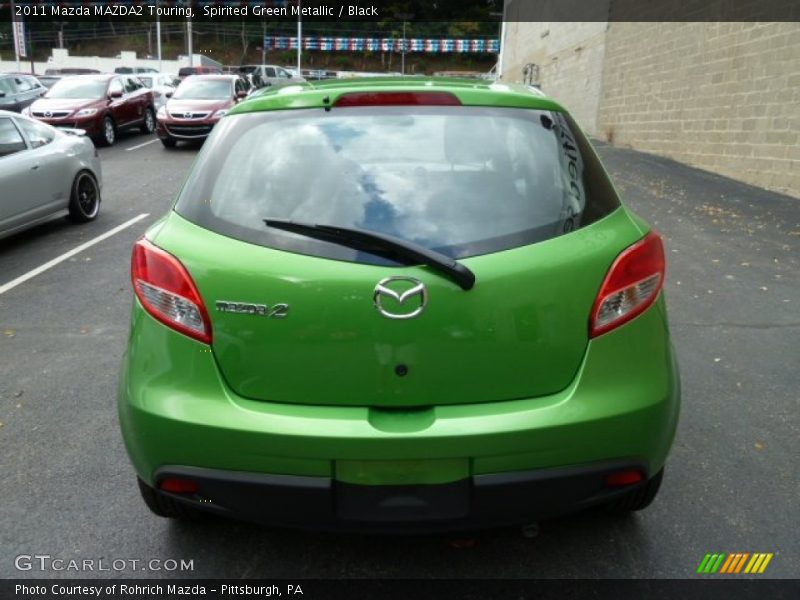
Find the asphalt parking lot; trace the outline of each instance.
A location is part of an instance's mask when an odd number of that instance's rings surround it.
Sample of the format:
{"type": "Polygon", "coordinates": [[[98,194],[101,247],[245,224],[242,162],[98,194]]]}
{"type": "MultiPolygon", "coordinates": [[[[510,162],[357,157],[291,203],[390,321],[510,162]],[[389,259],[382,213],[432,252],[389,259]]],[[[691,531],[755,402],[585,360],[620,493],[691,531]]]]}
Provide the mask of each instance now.
{"type": "Polygon", "coordinates": [[[105,199],[97,222],[77,227],[60,220],[0,242],[0,573],[0,577],[176,576],[166,571],[83,572],[16,570],[13,561],[18,554],[45,554],[64,559],[192,559],[191,577],[319,577],[578,578],[691,577],[706,552],[774,552],[766,577],[800,578],[800,460],[800,251],[800,200],[778,195],[634,151],[601,146],[600,152],[629,205],[665,235],[669,260],[666,290],[683,383],[683,415],[660,495],[647,512],[617,520],[592,513],[543,522],[535,538],[510,529],[455,536],[369,537],[272,530],[218,519],[198,524],[171,523],[151,515],[141,501],[117,426],[115,394],[118,367],[125,343],[132,295],[128,275],[130,246],[169,207],[198,149],[186,146],[167,152],[153,136],[127,135],[114,148],[102,149],[105,199]],[[11,289],[7,284],[68,251],[141,216],[115,234],[11,289]]]}

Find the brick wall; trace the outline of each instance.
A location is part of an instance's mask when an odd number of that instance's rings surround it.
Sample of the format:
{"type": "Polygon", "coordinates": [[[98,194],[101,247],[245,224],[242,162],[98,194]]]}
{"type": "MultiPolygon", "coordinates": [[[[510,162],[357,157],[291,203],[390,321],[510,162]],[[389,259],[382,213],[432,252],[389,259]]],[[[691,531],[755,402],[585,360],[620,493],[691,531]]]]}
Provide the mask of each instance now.
{"type": "Polygon", "coordinates": [[[614,142],[676,159],[682,162],[774,190],[800,197],[800,23],[611,23],[606,38],[603,90],[598,118],[599,135],[614,142]]]}

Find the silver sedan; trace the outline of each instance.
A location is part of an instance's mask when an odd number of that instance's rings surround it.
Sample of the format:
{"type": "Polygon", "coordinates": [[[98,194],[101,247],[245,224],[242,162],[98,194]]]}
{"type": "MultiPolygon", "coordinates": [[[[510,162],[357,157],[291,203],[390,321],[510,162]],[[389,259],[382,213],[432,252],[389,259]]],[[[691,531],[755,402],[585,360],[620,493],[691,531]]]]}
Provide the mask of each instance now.
{"type": "Polygon", "coordinates": [[[0,239],[64,214],[75,222],[86,222],[96,219],[100,209],[102,176],[100,159],[92,142],[78,130],[59,130],[45,124],[8,111],[0,111],[0,239]]]}

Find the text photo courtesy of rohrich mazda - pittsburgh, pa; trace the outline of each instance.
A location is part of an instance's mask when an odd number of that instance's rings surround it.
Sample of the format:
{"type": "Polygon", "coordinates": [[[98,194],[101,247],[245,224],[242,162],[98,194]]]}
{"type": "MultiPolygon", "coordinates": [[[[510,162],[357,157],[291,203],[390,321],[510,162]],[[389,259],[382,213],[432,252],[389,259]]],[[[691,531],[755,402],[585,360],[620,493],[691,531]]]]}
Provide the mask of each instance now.
{"type": "Polygon", "coordinates": [[[0,2],[0,445],[1,598],[36,598],[425,597],[445,598],[707,596],[793,598],[800,594],[800,409],[795,365],[800,359],[800,8],[777,0],[697,4],[567,0],[559,4],[509,0],[338,2],[0,2]]]}

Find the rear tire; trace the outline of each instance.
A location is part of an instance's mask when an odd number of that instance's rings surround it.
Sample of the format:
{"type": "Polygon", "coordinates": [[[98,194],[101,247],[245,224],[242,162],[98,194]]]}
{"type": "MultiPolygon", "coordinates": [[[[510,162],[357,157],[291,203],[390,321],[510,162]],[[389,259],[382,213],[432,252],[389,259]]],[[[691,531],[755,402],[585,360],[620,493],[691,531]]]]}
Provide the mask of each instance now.
{"type": "Polygon", "coordinates": [[[112,118],[107,116],[102,120],[101,131],[97,139],[100,146],[112,146],[116,140],[116,127],[112,118]]]}
{"type": "Polygon", "coordinates": [[[152,108],[148,107],[145,111],[144,118],[141,128],[141,132],[144,134],[151,134],[156,130],[156,125],[154,113],[152,108]]]}
{"type": "Polygon", "coordinates": [[[205,518],[205,513],[184,504],[157,491],[145,483],[139,478],[137,478],[139,489],[143,500],[152,513],[160,517],[173,519],[192,520],[199,520],[205,518]]]}
{"type": "Polygon", "coordinates": [[[93,175],[87,171],[83,171],[78,173],[73,182],[69,205],[68,207],[70,219],[75,222],[83,223],[91,221],[95,219],[99,213],[101,200],[100,192],[98,184],[93,175]]]}
{"type": "Polygon", "coordinates": [[[663,477],[664,468],[647,481],[641,484],[634,489],[622,495],[605,505],[605,509],[607,513],[620,516],[645,509],[653,502],[660,488],[663,477]]]}
{"type": "Polygon", "coordinates": [[[175,139],[169,138],[161,138],[161,141],[164,147],[170,149],[175,148],[177,143],[175,139]]]}

